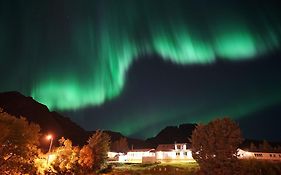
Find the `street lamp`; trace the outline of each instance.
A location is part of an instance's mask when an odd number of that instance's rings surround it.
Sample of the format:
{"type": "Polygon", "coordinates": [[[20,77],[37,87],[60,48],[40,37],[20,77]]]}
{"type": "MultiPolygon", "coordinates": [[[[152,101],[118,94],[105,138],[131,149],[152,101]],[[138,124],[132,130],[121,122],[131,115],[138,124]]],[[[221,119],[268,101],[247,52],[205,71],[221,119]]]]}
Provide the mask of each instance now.
{"type": "Polygon", "coordinates": [[[47,164],[48,164],[51,150],[52,145],[53,141],[53,137],[51,134],[47,135],[46,139],[51,141],[50,142],[48,153],[47,164]]]}

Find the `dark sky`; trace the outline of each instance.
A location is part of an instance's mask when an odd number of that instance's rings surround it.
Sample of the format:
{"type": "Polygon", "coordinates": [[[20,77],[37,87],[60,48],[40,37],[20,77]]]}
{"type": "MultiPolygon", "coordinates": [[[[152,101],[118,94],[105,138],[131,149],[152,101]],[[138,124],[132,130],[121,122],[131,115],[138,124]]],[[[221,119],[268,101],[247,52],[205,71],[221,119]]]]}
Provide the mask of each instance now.
{"type": "Polygon", "coordinates": [[[280,139],[280,134],[281,128],[279,127],[281,111],[281,75],[281,67],[280,53],[275,53],[269,55],[263,56],[254,61],[243,61],[239,62],[219,61],[211,65],[181,66],[169,62],[165,62],[156,56],[147,56],[135,62],[128,72],[126,84],[123,91],[118,98],[112,100],[98,107],[91,107],[73,112],[64,112],[69,116],[75,116],[74,120],[81,124],[85,128],[91,130],[93,126],[121,131],[132,136],[144,138],[156,134],[161,129],[168,125],[178,125],[182,123],[193,122],[207,122],[214,118],[228,116],[238,121],[246,138],[250,138],[276,140],[280,139]]]}
{"type": "Polygon", "coordinates": [[[51,0],[47,1],[29,0],[0,1],[0,79],[0,91],[16,90],[48,106],[50,110],[56,110],[64,113],[86,129],[91,130],[99,128],[119,131],[126,135],[142,138],[152,136],[168,125],[176,125],[189,122],[207,122],[218,117],[228,116],[240,122],[246,137],[273,140],[281,140],[277,123],[280,123],[281,85],[280,70],[281,18],[279,4],[272,0],[265,1],[239,0],[226,1],[218,0],[115,0],[51,0]]]}

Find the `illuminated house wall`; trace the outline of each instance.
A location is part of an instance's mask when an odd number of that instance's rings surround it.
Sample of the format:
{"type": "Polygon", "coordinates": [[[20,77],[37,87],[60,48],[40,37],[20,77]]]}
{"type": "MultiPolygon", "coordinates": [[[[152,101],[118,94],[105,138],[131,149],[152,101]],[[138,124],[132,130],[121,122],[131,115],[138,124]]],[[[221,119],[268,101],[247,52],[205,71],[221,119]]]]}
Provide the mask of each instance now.
{"type": "Polygon", "coordinates": [[[193,156],[192,158],[192,153],[190,149],[187,149],[188,145],[185,143],[181,143],[179,144],[162,144],[157,147],[156,152],[156,157],[157,161],[164,162],[172,162],[174,161],[178,162],[185,161],[194,161],[193,156]]]}
{"type": "Polygon", "coordinates": [[[144,160],[148,160],[146,161],[152,160],[150,161],[155,160],[155,149],[135,149],[137,150],[132,150],[127,153],[127,161],[131,163],[144,163],[144,160]]]}
{"type": "Polygon", "coordinates": [[[281,161],[281,153],[274,153],[270,152],[272,153],[266,152],[253,152],[247,151],[240,149],[238,149],[237,156],[240,159],[255,159],[266,160],[270,160],[281,161]]]}
{"type": "Polygon", "coordinates": [[[195,161],[192,157],[192,153],[190,149],[187,149],[188,145],[186,143],[183,143],[179,144],[160,144],[155,151],[155,149],[144,149],[132,150],[127,153],[127,162],[136,163],[144,163],[163,162],[172,162],[177,161],[175,162],[190,161],[195,161]]]}
{"type": "Polygon", "coordinates": [[[114,152],[108,152],[107,154],[109,159],[113,159],[120,153],[114,152]]]}
{"type": "MultiPolygon", "coordinates": [[[[193,162],[195,161],[192,156],[192,152],[189,145],[185,143],[180,143],[182,144],[161,144],[155,149],[142,149],[132,150],[127,153],[127,155],[122,154],[119,158],[118,162],[140,163],[152,163],[159,162],[163,163],[168,162],[193,162]]],[[[240,159],[251,159],[270,160],[281,161],[281,153],[274,153],[258,152],[254,152],[246,151],[241,149],[237,149],[237,157],[240,159]]]]}

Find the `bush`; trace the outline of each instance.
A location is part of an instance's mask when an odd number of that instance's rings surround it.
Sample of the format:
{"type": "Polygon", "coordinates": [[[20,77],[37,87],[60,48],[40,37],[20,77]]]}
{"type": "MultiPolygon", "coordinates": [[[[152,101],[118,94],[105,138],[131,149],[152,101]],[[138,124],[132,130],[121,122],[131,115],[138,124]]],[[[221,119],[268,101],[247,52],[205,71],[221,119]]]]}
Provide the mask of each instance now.
{"type": "Polygon", "coordinates": [[[200,167],[200,171],[204,174],[217,174],[228,175],[238,174],[239,166],[236,155],[238,146],[241,144],[242,140],[241,132],[239,126],[235,122],[228,118],[219,119],[212,121],[206,125],[198,125],[192,134],[192,157],[196,160],[200,167]]]}
{"type": "Polygon", "coordinates": [[[271,161],[260,160],[256,160],[252,159],[253,160],[242,160],[240,161],[241,167],[241,171],[243,175],[261,174],[270,175],[280,175],[281,173],[281,162],[271,161]]]}

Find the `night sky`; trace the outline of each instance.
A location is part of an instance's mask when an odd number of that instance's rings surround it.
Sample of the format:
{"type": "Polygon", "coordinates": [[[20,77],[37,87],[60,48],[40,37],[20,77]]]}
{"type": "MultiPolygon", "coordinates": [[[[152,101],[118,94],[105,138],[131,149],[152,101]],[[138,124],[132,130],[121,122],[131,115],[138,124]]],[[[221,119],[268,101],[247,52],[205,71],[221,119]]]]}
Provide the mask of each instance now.
{"type": "Polygon", "coordinates": [[[216,0],[52,0],[45,1],[31,0],[0,1],[0,91],[16,90],[48,106],[50,110],[55,110],[67,115],[87,130],[108,129],[120,132],[128,136],[143,138],[153,136],[166,126],[184,123],[205,123],[217,117],[229,116],[239,122],[245,137],[258,139],[281,140],[281,128],[278,124],[281,120],[281,22],[280,4],[272,0],[263,1],[255,0],[234,0],[230,1],[216,0]]]}

